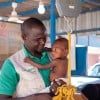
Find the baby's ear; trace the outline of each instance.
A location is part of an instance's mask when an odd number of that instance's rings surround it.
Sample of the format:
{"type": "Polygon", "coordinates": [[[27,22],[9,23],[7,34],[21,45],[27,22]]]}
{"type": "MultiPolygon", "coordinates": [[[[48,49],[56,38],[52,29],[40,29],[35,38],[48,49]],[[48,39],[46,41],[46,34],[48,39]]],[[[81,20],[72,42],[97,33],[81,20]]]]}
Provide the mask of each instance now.
{"type": "Polygon", "coordinates": [[[68,49],[66,49],[65,54],[66,52],[66,56],[68,56],[68,49]]]}
{"type": "Polygon", "coordinates": [[[66,53],[68,53],[68,48],[65,48],[66,53]]]}

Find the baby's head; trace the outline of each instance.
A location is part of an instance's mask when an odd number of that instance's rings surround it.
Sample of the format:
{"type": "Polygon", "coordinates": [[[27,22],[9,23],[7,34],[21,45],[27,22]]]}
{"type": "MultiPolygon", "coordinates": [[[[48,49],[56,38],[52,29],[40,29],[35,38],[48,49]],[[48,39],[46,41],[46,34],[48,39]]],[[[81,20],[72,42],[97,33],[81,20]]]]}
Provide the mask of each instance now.
{"type": "Polygon", "coordinates": [[[68,50],[68,40],[65,38],[61,37],[57,39],[56,39],[52,46],[52,58],[54,59],[59,58],[63,58],[67,56],[68,50]]]}

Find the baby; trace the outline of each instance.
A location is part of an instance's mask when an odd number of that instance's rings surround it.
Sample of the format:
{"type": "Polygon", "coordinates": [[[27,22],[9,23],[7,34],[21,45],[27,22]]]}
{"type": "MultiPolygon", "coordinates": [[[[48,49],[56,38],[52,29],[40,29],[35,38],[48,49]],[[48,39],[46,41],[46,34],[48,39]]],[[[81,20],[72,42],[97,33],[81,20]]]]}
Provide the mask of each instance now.
{"type": "Polygon", "coordinates": [[[55,79],[62,78],[66,78],[68,65],[68,61],[67,57],[68,51],[68,40],[65,38],[61,37],[57,39],[56,39],[54,43],[53,44],[51,50],[52,48],[51,54],[52,60],[49,64],[43,65],[37,63],[32,61],[30,58],[27,57],[23,60],[28,63],[29,63],[35,67],[39,68],[40,69],[52,68],[52,70],[50,74],[50,81],[54,81],[55,79]]]}

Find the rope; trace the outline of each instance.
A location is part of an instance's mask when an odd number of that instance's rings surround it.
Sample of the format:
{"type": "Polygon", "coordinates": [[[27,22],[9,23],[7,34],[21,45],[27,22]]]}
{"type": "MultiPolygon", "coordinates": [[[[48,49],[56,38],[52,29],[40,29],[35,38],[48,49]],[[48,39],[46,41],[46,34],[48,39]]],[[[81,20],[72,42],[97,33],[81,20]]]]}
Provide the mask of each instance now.
{"type": "Polygon", "coordinates": [[[57,88],[57,93],[56,91],[57,96],[54,96],[52,100],[74,100],[74,97],[73,97],[76,92],[76,88],[70,85],[71,86],[68,86],[66,84],[62,85],[62,86],[57,88]]]}
{"type": "MultiPolygon", "coordinates": [[[[71,85],[71,35],[72,29],[71,32],[68,32],[68,43],[69,51],[68,49],[69,53],[68,58],[69,56],[68,62],[68,66],[67,75],[68,81],[67,79],[67,84],[65,84],[57,88],[57,90],[55,94],[58,94],[52,98],[54,99],[52,100],[75,100],[73,95],[76,93],[76,88],[75,87],[71,85]]],[[[70,30],[71,28],[69,24],[70,30]]],[[[64,18],[65,18],[65,17],[64,16],[64,18]]]]}

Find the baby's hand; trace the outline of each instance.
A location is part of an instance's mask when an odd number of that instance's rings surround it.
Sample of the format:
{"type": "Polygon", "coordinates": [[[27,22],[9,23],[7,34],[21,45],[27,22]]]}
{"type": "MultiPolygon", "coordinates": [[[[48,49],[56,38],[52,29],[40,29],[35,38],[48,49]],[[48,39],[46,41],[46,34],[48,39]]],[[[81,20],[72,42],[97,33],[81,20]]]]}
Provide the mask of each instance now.
{"type": "Polygon", "coordinates": [[[29,62],[32,60],[28,57],[25,57],[27,58],[24,58],[24,62],[30,63],[29,62]]]}
{"type": "Polygon", "coordinates": [[[58,87],[62,86],[62,85],[66,84],[63,80],[59,79],[60,80],[54,80],[50,88],[50,93],[53,95],[57,95],[56,92],[58,87]]]}

